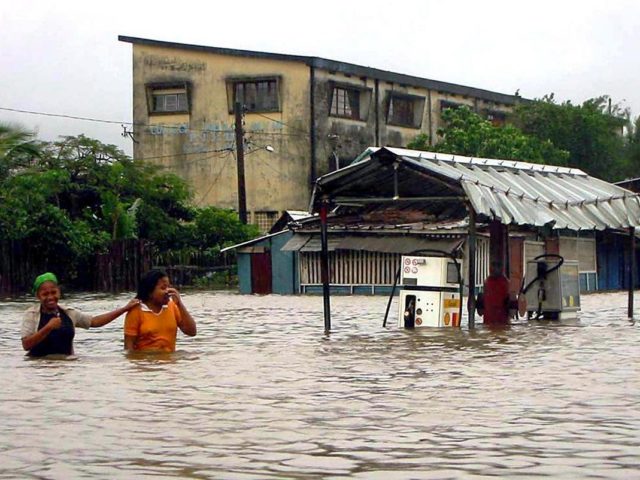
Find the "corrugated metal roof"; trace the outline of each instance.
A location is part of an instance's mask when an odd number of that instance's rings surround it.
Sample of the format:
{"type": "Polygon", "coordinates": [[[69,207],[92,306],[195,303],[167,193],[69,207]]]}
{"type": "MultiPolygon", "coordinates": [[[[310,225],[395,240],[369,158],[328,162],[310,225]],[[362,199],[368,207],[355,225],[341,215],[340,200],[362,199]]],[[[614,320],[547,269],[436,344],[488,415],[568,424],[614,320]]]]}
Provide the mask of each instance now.
{"type": "Polygon", "coordinates": [[[586,230],[640,226],[640,199],[638,194],[591,176],[578,169],[504,160],[484,159],[392,148],[371,149],[369,155],[345,168],[318,178],[311,205],[317,209],[321,196],[328,196],[335,204],[354,207],[379,204],[420,207],[441,218],[463,218],[466,214],[465,202],[469,202],[477,214],[488,219],[497,219],[506,224],[541,226],[548,225],[556,229],[586,230]]]}

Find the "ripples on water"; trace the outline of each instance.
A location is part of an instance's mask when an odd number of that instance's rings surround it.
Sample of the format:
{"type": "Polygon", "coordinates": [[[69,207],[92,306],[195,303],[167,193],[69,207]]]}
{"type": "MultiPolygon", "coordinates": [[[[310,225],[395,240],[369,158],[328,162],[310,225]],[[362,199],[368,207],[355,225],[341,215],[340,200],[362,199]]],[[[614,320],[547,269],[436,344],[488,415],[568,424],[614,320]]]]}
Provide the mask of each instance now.
{"type": "MultiPolygon", "coordinates": [[[[405,331],[381,326],[387,299],[380,297],[332,297],[334,332],[324,336],[321,297],[242,296],[229,293],[187,293],[183,298],[199,324],[197,338],[179,337],[177,354],[161,356],[125,356],[122,352],[122,318],[101,329],[76,332],[76,361],[26,360],[20,347],[19,324],[26,302],[1,302],[6,329],[0,341],[0,478],[277,478],[342,478],[391,479],[426,478],[640,478],[640,326],[626,318],[626,295],[617,293],[585,296],[580,320],[559,323],[521,322],[503,331],[455,329],[405,331]]],[[[128,297],[74,296],[66,301],[87,312],[98,313],[124,304],[128,297]]]]}

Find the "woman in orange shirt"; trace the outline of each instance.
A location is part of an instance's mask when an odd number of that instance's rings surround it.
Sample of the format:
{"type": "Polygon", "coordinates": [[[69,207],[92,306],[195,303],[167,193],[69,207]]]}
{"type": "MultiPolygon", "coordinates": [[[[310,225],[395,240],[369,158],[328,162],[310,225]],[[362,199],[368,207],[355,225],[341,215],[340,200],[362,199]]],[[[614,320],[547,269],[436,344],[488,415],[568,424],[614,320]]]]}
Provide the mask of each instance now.
{"type": "Polygon", "coordinates": [[[185,334],[189,336],[195,336],[197,332],[196,323],[184,304],[178,291],[170,285],[169,276],[162,270],[151,270],[141,278],[136,296],[141,302],[139,307],[134,308],[127,313],[124,325],[124,336],[125,350],[132,351],[163,352],[174,352],[178,327],[185,334]]]}

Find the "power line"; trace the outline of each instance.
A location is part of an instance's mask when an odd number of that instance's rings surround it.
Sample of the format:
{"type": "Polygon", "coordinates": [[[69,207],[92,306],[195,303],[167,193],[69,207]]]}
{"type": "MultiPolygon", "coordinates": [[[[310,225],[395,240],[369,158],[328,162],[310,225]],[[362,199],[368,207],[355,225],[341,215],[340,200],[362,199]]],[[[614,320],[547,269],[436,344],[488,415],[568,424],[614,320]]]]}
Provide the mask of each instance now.
{"type": "Polygon", "coordinates": [[[197,206],[201,206],[204,201],[223,172],[227,166],[227,160],[232,154],[235,159],[235,152],[231,149],[228,154],[223,157],[223,163],[220,168],[220,169],[216,175],[211,181],[211,183],[207,191],[201,196],[200,200],[196,202],[197,206]]]}
{"type": "Polygon", "coordinates": [[[235,131],[231,129],[197,129],[188,127],[157,124],[151,124],[137,123],[125,121],[110,120],[64,114],[50,113],[4,107],[0,107],[0,110],[5,111],[51,117],[62,118],[108,124],[129,125],[136,127],[152,127],[165,129],[173,129],[186,132],[188,131],[212,133],[232,133],[235,131]]]}
{"type": "Polygon", "coordinates": [[[258,112],[250,112],[252,113],[269,120],[276,123],[283,125],[292,130],[301,132],[305,134],[305,135],[309,135],[310,133],[308,131],[294,127],[291,126],[286,123],[268,116],[262,114],[258,112]]]}
{"type": "MultiPolygon", "coordinates": [[[[0,107],[0,110],[4,111],[57,118],[63,118],[75,120],[116,125],[129,125],[135,127],[143,127],[176,130],[180,132],[199,132],[217,134],[230,134],[234,133],[234,129],[219,129],[197,128],[186,127],[183,125],[178,126],[159,124],[154,124],[136,123],[127,121],[111,120],[80,116],[28,110],[5,107],[0,107]]],[[[252,112],[271,121],[285,126],[290,129],[301,133],[269,132],[249,130],[245,132],[260,135],[300,136],[305,135],[309,135],[309,132],[289,126],[288,124],[259,113],[252,112]]]]}
{"type": "MultiPolygon", "coordinates": [[[[188,152],[171,154],[147,157],[135,158],[135,160],[139,160],[144,161],[156,159],[166,158],[184,156],[193,155],[197,155],[213,153],[218,153],[231,151],[235,147],[226,147],[219,149],[202,151],[194,152],[188,152]]],[[[212,156],[208,158],[215,158],[212,156]]],[[[196,159],[199,160],[204,160],[202,159],[196,159]]]]}

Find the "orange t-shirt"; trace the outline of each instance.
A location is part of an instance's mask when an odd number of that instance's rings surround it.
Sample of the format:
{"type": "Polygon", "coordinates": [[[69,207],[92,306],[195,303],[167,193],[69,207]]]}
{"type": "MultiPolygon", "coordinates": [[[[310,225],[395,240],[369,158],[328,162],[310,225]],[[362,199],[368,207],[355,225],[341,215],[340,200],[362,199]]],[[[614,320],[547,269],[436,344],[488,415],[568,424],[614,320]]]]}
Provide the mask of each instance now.
{"type": "Polygon", "coordinates": [[[125,317],[124,328],[125,335],[137,337],[133,348],[136,351],[151,351],[174,352],[176,343],[177,329],[182,320],[178,306],[171,300],[159,313],[155,313],[147,308],[144,304],[129,311],[125,317]]]}

